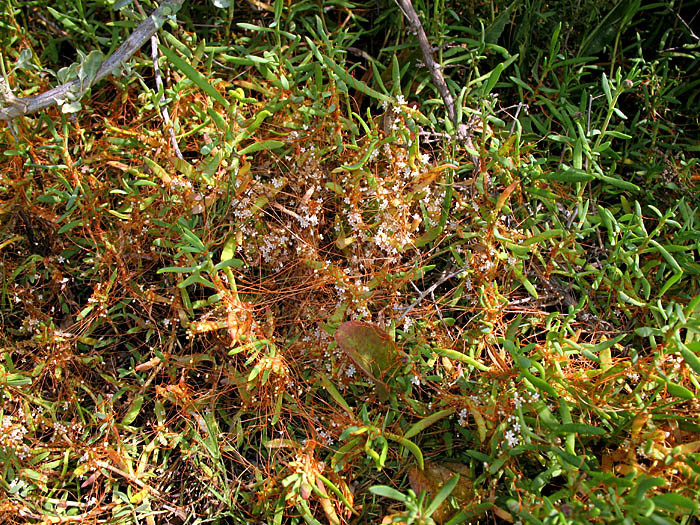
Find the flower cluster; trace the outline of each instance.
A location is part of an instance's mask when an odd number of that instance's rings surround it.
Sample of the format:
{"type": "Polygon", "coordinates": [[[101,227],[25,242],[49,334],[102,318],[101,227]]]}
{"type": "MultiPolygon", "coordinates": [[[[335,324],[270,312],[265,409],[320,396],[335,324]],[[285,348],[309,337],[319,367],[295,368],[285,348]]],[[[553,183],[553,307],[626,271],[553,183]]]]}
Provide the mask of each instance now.
{"type": "Polygon", "coordinates": [[[511,416],[508,418],[508,422],[512,427],[506,431],[504,436],[506,440],[508,447],[512,448],[520,444],[520,439],[519,435],[521,431],[521,426],[518,420],[515,416],[511,416]]]}
{"type": "Polygon", "coordinates": [[[27,459],[31,451],[30,447],[24,443],[24,439],[28,431],[24,425],[14,420],[13,416],[9,415],[5,415],[0,422],[0,447],[4,448],[6,452],[14,452],[19,459],[27,459]]]}

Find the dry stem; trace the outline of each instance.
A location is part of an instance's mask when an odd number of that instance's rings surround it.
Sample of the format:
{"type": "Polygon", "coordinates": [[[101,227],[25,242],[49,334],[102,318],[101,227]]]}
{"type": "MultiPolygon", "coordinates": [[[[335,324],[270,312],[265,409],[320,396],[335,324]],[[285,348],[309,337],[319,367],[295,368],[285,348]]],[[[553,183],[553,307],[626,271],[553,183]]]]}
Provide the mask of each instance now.
{"type": "MultiPolygon", "coordinates": [[[[459,139],[464,140],[469,149],[475,149],[471,140],[470,132],[467,125],[458,123],[454,98],[447,85],[441,71],[441,66],[435,60],[433,54],[433,49],[422,26],[420,19],[413,6],[410,0],[396,0],[404,15],[408,20],[413,30],[416,34],[423,57],[432,77],[434,83],[444,102],[448,116],[455,128],[459,139]]],[[[480,170],[480,160],[477,156],[471,155],[475,171],[480,170]]]]}

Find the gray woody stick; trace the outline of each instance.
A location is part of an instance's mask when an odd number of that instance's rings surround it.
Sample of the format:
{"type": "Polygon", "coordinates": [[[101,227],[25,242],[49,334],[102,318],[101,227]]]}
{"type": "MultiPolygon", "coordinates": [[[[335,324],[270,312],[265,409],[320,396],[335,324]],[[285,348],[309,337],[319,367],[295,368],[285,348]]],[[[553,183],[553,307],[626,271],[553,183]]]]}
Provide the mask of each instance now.
{"type": "MultiPolygon", "coordinates": [[[[442,98],[445,105],[448,117],[454,126],[458,138],[465,141],[468,147],[473,150],[470,131],[466,125],[457,122],[457,115],[454,98],[447,85],[441,71],[441,66],[434,60],[432,47],[427,37],[420,20],[410,0],[396,0],[405,17],[406,17],[417,37],[419,46],[421,50],[425,63],[429,70],[435,85],[442,98]]],[[[474,155],[471,155],[475,171],[480,171],[480,158],[474,155]]]]}

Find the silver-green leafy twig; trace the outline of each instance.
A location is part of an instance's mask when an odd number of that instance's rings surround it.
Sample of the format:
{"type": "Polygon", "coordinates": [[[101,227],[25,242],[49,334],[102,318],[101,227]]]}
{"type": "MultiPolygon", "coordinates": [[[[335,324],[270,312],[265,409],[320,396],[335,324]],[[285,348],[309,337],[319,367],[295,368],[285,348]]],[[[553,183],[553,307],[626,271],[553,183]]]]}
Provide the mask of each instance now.
{"type": "Polygon", "coordinates": [[[110,57],[101,62],[99,69],[92,74],[79,75],[74,78],[52,89],[38,95],[26,97],[15,97],[5,79],[0,79],[0,120],[11,120],[20,116],[31,114],[43,110],[56,104],[64,105],[67,101],[76,102],[93,85],[105,78],[125,62],[137,51],[160,29],[167,19],[177,13],[185,0],[163,0],[159,7],[147,18],[139,24],[134,31],[110,57]]]}

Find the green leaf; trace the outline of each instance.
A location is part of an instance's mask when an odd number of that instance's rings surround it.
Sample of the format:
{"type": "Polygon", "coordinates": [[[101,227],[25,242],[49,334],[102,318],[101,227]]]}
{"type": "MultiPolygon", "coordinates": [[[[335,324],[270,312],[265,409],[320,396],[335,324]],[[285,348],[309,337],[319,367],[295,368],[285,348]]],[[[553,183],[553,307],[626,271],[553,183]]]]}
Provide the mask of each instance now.
{"type": "Polygon", "coordinates": [[[131,405],[129,409],[123,418],[121,422],[122,424],[127,426],[131,424],[137,417],[141,410],[145,397],[142,395],[137,395],[131,405]]]}
{"type": "Polygon", "coordinates": [[[354,171],[362,168],[369,159],[372,153],[375,151],[378,140],[373,140],[370,144],[359,161],[354,164],[350,165],[343,165],[342,168],[349,171],[354,171]]]}
{"type": "Polygon", "coordinates": [[[183,289],[193,284],[199,284],[203,286],[218,290],[216,286],[211,282],[205,278],[197,271],[191,275],[183,281],[177,284],[177,287],[183,289]]]}
{"type": "Polygon", "coordinates": [[[395,53],[392,57],[392,82],[393,84],[392,89],[395,94],[401,94],[400,68],[398,58],[395,53]]]}
{"type": "Polygon", "coordinates": [[[500,13],[486,30],[485,37],[485,42],[493,44],[497,44],[499,39],[503,32],[509,20],[514,9],[518,6],[518,2],[512,2],[509,6],[500,13]]]}
{"type": "Polygon", "coordinates": [[[472,366],[480,370],[485,372],[491,370],[491,368],[459,351],[449,349],[439,348],[433,348],[433,351],[438,354],[447,358],[463,362],[472,366]]]}
{"type": "Polygon", "coordinates": [[[206,251],[206,247],[196,234],[184,226],[180,225],[181,234],[191,247],[195,248],[199,253],[206,251]]]}
{"type": "Polygon", "coordinates": [[[557,447],[554,446],[549,449],[553,452],[561,459],[560,464],[564,467],[568,469],[572,466],[579,469],[583,469],[585,471],[591,471],[587,464],[584,456],[573,455],[557,447]]]}
{"type": "Polygon", "coordinates": [[[485,421],[478,406],[469,398],[465,398],[464,402],[469,409],[476,423],[480,441],[484,442],[486,438],[486,434],[487,430],[485,421]]]}
{"type": "Polygon", "coordinates": [[[84,30],[73,22],[70,17],[47,5],[47,9],[52,16],[58,21],[64,25],[66,29],[67,29],[73,33],[80,34],[85,34],[84,30]]]}
{"type": "Polygon", "coordinates": [[[675,259],[663,246],[653,239],[649,239],[649,243],[655,247],[656,247],[659,252],[673,269],[679,273],[683,273],[681,268],[675,259]]]}
{"type": "Polygon", "coordinates": [[[19,386],[32,384],[32,378],[16,373],[10,374],[0,374],[0,384],[5,384],[11,386],[19,386]]]}
{"type": "Polygon", "coordinates": [[[386,437],[400,443],[405,447],[413,454],[416,459],[418,463],[418,467],[422,470],[424,469],[424,460],[422,452],[416,444],[402,436],[400,436],[387,432],[386,437]]]}
{"type": "Polygon", "coordinates": [[[193,271],[198,267],[195,266],[191,267],[167,267],[157,270],[156,274],[169,273],[188,273],[193,271]]]}
{"type": "Polygon", "coordinates": [[[535,235],[520,242],[521,246],[522,245],[528,246],[554,237],[562,237],[564,232],[562,229],[552,229],[550,230],[545,230],[545,231],[535,235]]]}
{"type": "Polygon", "coordinates": [[[607,433],[605,429],[598,427],[584,424],[571,423],[560,425],[557,430],[564,433],[571,433],[583,435],[603,435],[607,433]]]}
{"type": "Polygon", "coordinates": [[[85,318],[94,308],[95,304],[94,303],[88,305],[80,311],[77,317],[78,322],[79,321],[85,318]]]}
{"type": "Polygon", "coordinates": [[[529,279],[523,276],[520,280],[520,281],[528,292],[533,298],[538,299],[538,293],[536,289],[529,279]]]}
{"type": "Polygon", "coordinates": [[[621,132],[612,130],[605,131],[605,135],[609,135],[613,137],[628,140],[632,138],[632,136],[621,132]]]}
{"type": "Polygon", "coordinates": [[[234,258],[237,247],[236,234],[231,234],[227,239],[224,244],[220,257],[220,262],[226,261],[234,258]]]}
{"type": "Polygon", "coordinates": [[[323,372],[319,372],[321,380],[321,382],[331,396],[351,417],[356,417],[353,411],[345,400],[335,387],[327,376],[323,372]]]}
{"type": "Polygon", "coordinates": [[[416,240],[415,245],[419,248],[424,246],[430,243],[436,239],[442,231],[444,229],[438,225],[433,227],[428,230],[416,240]]]}
{"type": "Polygon", "coordinates": [[[101,66],[104,58],[101,52],[97,50],[92,50],[80,64],[78,75],[81,85],[81,91],[87,90],[93,83],[97,73],[101,66]]]}
{"type": "Polygon", "coordinates": [[[453,491],[457,485],[460,478],[459,474],[455,474],[447,483],[445,483],[439,492],[435,497],[429,506],[426,510],[426,514],[429,516],[433,514],[443,502],[453,491]]]}
{"type": "Polygon", "coordinates": [[[585,182],[595,179],[596,177],[582,170],[578,170],[574,168],[567,169],[569,170],[559,172],[543,173],[537,175],[537,178],[541,180],[551,180],[568,183],[585,182]]]}
{"type": "Polygon", "coordinates": [[[587,35],[582,44],[578,56],[591,56],[596,55],[607,45],[614,39],[617,32],[621,29],[628,17],[639,9],[639,0],[621,0],[608,13],[592,31],[586,33],[587,35]]]}
{"type": "Polygon", "coordinates": [[[628,335],[626,334],[621,334],[611,339],[598,343],[598,344],[591,346],[585,343],[581,343],[583,347],[588,347],[593,353],[598,353],[604,350],[613,346],[618,343],[628,335]]]}
{"type": "Polygon", "coordinates": [[[688,400],[692,400],[696,398],[695,394],[687,388],[681,385],[668,381],[667,380],[666,386],[669,393],[675,397],[688,400]]]}
{"type": "Polygon", "coordinates": [[[58,235],[65,233],[74,229],[75,227],[83,224],[83,220],[81,219],[77,219],[79,220],[74,220],[62,226],[57,232],[58,235]]]}
{"type": "Polygon", "coordinates": [[[659,291],[657,297],[661,297],[675,284],[682,278],[684,272],[676,272],[667,280],[659,291]]]}
{"type": "Polygon", "coordinates": [[[667,493],[660,494],[651,498],[654,504],[669,511],[673,512],[690,513],[690,512],[697,513],[698,511],[698,503],[686,497],[675,493],[669,492],[667,493]]]}
{"type": "Polygon", "coordinates": [[[213,271],[216,272],[223,269],[228,267],[241,268],[245,266],[244,260],[236,259],[230,259],[228,260],[224,260],[219,263],[213,267],[213,271]]]}
{"type": "Polygon", "coordinates": [[[165,55],[172,64],[176,67],[197,86],[221,104],[226,108],[229,108],[229,101],[207,81],[206,78],[189,64],[179,57],[177,54],[161,44],[159,47],[161,52],[165,55]]]}
{"type": "Polygon", "coordinates": [[[264,140],[249,145],[236,153],[240,155],[244,155],[246,154],[264,150],[273,150],[282,147],[287,143],[279,140],[264,140]]]}
{"type": "Polygon", "coordinates": [[[664,479],[656,477],[649,478],[645,478],[638,482],[636,491],[635,496],[635,502],[637,505],[641,503],[646,496],[646,493],[651,489],[658,487],[665,486],[666,482],[664,479]]]}
{"type": "Polygon", "coordinates": [[[430,415],[422,419],[410,427],[408,431],[403,436],[408,439],[418,434],[438,421],[453,414],[456,409],[454,408],[448,408],[450,409],[445,409],[430,415]]]}
{"type": "Polygon", "coordinates": [[[522,375],[536,388],[541,391],[549,393],[552,397],[559,397],[555,389],[547,382],[535,376],[530,372],[526,369],[523,368],[521,371],[522,375]]]}
{"type": "Polygon", "coordinates": [[[320,55],[318,48],[307,36],[306,38],[307,42],[312,49],[315,50],[315,53],[320,62],[325,64],[333,73],[337,79],[343,81],[349,86],[379,101],[390,103],[391,101],[390,97],[371,88],[363,82],[354,78],[349,71],[348,71],[334,62],[331,58],[320,55]]]}
{"type": "Polygon", "coordinates": [[[612,104],[612,95],[610,89],[610,84],[606,74],[604,72],[602,75],[601,82],[602,88],[606,97],[609,106],[612,104]]]}
{"type": "Polygon", "coordinates": [[[369,488],[370,492],[376,495],[392,499],[403,502],[406,502],[408,497],[399,491],[391,487],[383,485],[377,485],[369,488]]]}
{"type": "Polygon", "coordinates": [[[618,290],[618,295],[622,301],[623,301],[634,306],[642,307],[646,306],[646,302],[640,301],[628,295],[624,292],[621,289],[619,292],[618,290]]]}
{"type": "Polygon", "coordinates": [[[261,369],[260,365],[256,365],[251,371],[248,376],[247,378],[247,382],[251,382],[258,376],[261,371],[261,369]]]}
{"type": "Polygon", "coordinates": [[[483,89],[482,96],[485,96],[489,94],[495,86],[499,79],[501,74],[504,69],[504,63],[499,63],[490,74],[487,82],[483,89]]]}
{"type": "Polygon", "coordinates": [[[660,336],[664,334],[660,329],[651,327],[640,327],[635,329],[635,334],[641,337],[660,336]]]}
{"type": "Polygon", "coordinates": [[[700,352],[700,342],[693,342],[686,345],[681,344],[681,348],[680,352],[686,363],[690,367],[698,374],[700,374],[700,360],[696,354],[696,351],[700,352]]]}

